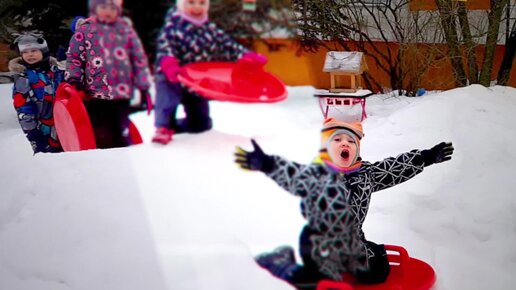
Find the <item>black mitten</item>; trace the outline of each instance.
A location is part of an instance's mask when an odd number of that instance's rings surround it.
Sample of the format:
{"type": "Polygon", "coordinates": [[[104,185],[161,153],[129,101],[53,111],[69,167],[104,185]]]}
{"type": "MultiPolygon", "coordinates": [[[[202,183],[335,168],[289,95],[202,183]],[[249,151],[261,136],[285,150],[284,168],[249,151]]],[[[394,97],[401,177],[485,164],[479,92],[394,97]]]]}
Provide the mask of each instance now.
{"type": "Polygon", "coordinates": [[[250,152],[245,150],[240,147],[236,147],[235,157],[236,157],[235,161],[241,168],[251,170],[258,170],[267,173],[271,172],[274,168],[274,161],[272,156],[266,155],[254,139],[251,139],[254,151],[250,152]]]}
{"type": "Polygon", "coordinates": [[[454,148],[451,142],[447,143],[446,142],[442,142],[428,150],[422,150],[421,153],[424,163],[425,167],[435,163],[440,163],[451,159],[451,155],[453,154],[454,148]]]}

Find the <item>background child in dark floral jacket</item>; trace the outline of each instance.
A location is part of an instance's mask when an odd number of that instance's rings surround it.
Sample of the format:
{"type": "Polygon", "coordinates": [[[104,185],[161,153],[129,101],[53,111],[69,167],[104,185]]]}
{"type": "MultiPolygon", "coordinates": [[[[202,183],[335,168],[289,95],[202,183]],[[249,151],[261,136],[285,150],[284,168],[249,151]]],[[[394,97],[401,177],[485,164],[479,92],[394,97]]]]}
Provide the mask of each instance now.
{"type": "Polygon", "coordinates": [[[165,17],[165,22],[158,36],[157,44],[156,73],[156,84],[155,125],[157,129],[152,142],[166,144],[170,142],[174,133],[188,132],[197,133],[212,129],[212,121],[210,117],[208,100],[185,88],[179,84],[177,75],[181,70],[181,66],[195,62],[222,61],[235,61],[243,57],[247,58],[251,61],[263,64],[268,60],[263,56],[249,51],[230,37],[213,23],[208,21],[209,0],[177,0],[177,5],[169,10],[165,17]],[[186,119],[176,120],[176,110],[181,103],[184,108],[186,119]]]}
{"type": "Polygon", "coordinates": [[[355,276],[359,283],[379,283],[384,282],[390,271],[385,249],[383,245],[379,245],[367,240],[362,230],[362,226],[367,214],[372,193],[401,183],[410,179],[423,171],[424,167],[451,159],[454,150],[451,143],[441,143],[428,150],[414,150],[374,163],[360,160],[360,141],[363,136],[361,123],[346,123],[330,118],[323,125],[320,155],[310,165],[302,165],[277,156],[266,155],[253,139],[254,151],[248,152],[238,147],[236,153],[236,161],[242,168],[262,171],[284,189],[301,198],[301,210],[308,223],[304,228],[300,236],[300,254],[303,260],[303,265],[297,265],[292,247],[283,246],[270,253],[259,255],[256,259],[259,265],[267,269],[275,276],[285,280],[300,289],[315,289],[318,282],[323,279],[342,280],[342,274],[346,272],[355,276]]]}
{"type": "Polygon", "coordinates": [[[80,22],[75,28],[75,32],[70,42],[68,54],[66,80],[86,92],[89,98],[85,103],[93,127],[98,148],[105,148],[122,147],[130,145],[129,126],[130,100],[133,98],[135,89],[139,90],[142,100],[149,100],[150,76],[148,65],[148,60],[139,38],[130,21],[126,17],[121,17],[122,7],[122,0],[90,0],[89,4],[90,12],[90,17],[80,22]]]}
{"type": "Polygon", "coordinates": [[[43,37],[37,34],[27,33],[19,36],[14,43],[22,56],[9,61],[9,71],[16,72],[13,90],[13,103],[18,115],[18,120],[32,147],[34,153],[43,152],[63,152],[55,129],[53,117],[53,107],[55,99],[55,93],[59,83],[63,80],[64,74],[64,70],[58,68],[58,63],[56,59],[50,56],[47,43],[43,37]]]}

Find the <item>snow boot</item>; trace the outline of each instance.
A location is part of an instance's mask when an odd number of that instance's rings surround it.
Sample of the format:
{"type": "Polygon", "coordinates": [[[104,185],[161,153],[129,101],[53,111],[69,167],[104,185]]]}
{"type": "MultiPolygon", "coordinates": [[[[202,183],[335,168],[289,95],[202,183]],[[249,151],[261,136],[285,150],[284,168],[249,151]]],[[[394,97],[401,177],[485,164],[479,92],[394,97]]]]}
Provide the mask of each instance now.
{"type": "Polygon", "coordinates": [[[293,248],[289,246],[282,246],[277,248],[271,253],[266,253],[258,255],[255,259],[258,264],[263,268],[267,270],[274,276],[283,280],[288,281],[292,278],[293,273],[300,267],[296,264],[294,252],[293,248]]]}
{"type": "Polygon", "coordinates": [[[164,127],[159,127],[158,129],[157,127],[155,134],[152,139],[152,142],[157,143],[159,143],[165,145],[169,143],[172,139],[173,133],[174,135],[174,130],[169,129],[164,127]]]}

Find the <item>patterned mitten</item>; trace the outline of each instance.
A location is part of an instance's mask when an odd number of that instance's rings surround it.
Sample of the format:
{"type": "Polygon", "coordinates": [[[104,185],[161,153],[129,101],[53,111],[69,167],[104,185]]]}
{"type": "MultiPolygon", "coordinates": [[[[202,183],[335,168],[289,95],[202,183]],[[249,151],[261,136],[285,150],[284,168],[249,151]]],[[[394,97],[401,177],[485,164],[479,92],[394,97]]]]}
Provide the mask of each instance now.
{"type": "Polygon", "coordinates": [[[162,58],[160,62],[160,66],[162,71],[165,75],[168,81],[172,83],[177,83],[178,81],[178,75],[181,71],[182,70],[177,59],[174,57],[170,56],[166,56],[162,58]]]}

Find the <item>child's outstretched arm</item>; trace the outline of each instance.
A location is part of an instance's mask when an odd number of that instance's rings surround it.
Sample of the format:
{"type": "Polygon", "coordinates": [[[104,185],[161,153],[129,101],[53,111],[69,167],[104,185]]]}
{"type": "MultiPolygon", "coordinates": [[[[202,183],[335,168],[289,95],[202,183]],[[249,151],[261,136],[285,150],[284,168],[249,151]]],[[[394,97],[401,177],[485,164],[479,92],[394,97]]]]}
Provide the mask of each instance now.
{"type": "Polygon", "coordinates": [[[447,143],[443,142],[427,150],[414,150],[401,154],[394,158],[391,157],[375,163],[371,165],[371,175],[373,182],[373,191],[377,191],[394,186],[410,179],[423,171],[423,168],[432,164],[450,160],[454,150],[452,143],[447,143]]]}
{"type": "Polygon", "coordinates": [[[292,194],[298,196],[302,196],[307,192],[300,191],[294,184],[295,177],[307,166],[290,161],[278,156],[273,156],[265,154],[261,148],[258,145],[254,139],[250,139],[253,145],[254,151],[246,151],[240,147],[236,147],[235,157],[236,157],[235,161],[241,168],[249,170],[257,170],[263,172],[277,183],[281,187],[292,194]]]}

